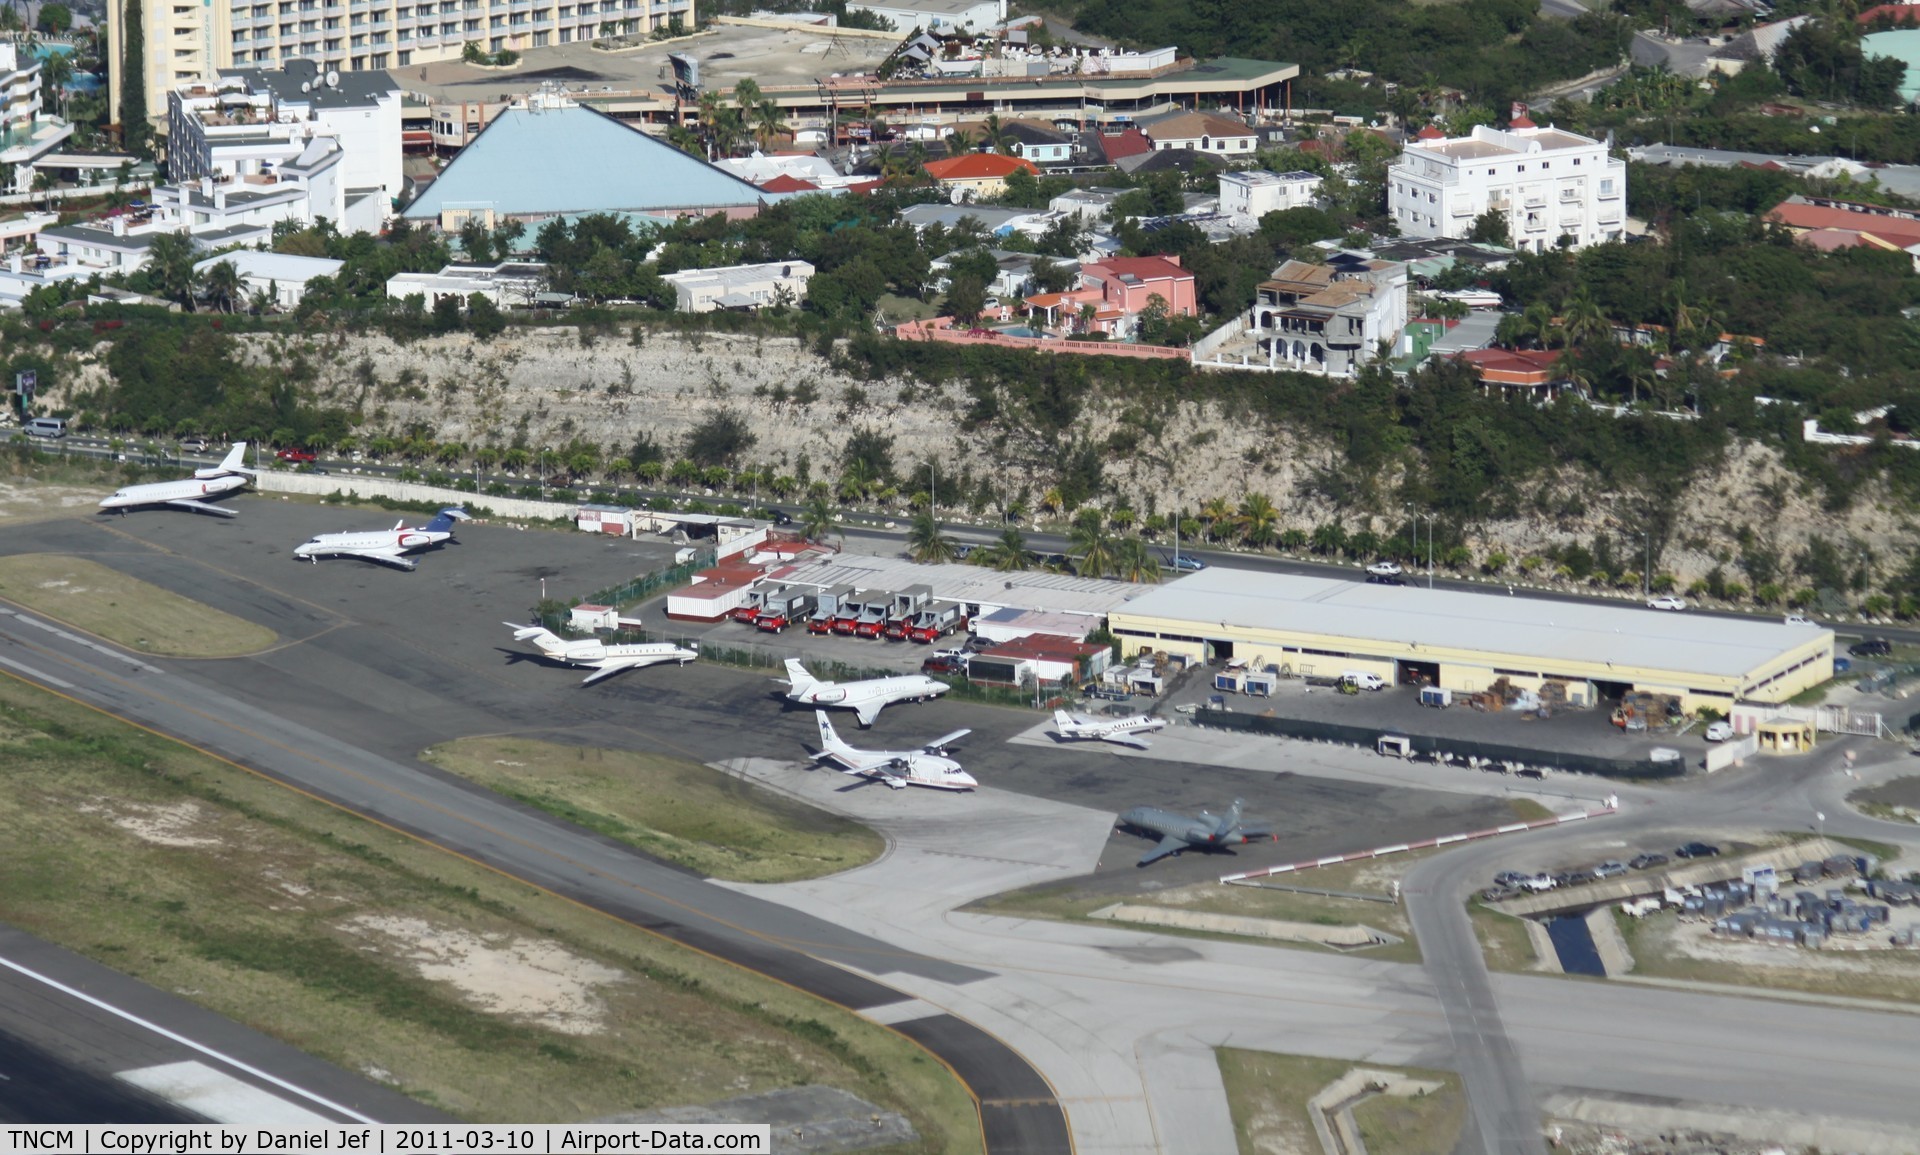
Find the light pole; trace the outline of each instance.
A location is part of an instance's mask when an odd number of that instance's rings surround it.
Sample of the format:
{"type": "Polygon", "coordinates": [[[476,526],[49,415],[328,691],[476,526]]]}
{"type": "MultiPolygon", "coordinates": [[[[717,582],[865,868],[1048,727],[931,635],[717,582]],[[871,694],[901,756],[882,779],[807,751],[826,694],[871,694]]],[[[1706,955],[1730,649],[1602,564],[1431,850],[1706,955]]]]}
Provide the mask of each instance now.
{"type": "Polygon", "coordinates": [[[1643,572],[1643,596],[1650,596],[1651,590],[1651,542],[1650,531],[1642,531],[1646,549],[1645,554],[1646,560],[1643,572]]]}

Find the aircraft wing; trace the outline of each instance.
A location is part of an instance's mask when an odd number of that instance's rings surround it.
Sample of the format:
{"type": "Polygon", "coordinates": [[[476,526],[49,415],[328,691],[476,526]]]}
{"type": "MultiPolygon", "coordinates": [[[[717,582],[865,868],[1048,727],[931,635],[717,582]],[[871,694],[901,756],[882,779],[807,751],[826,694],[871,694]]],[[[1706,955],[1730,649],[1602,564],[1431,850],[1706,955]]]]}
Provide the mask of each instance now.
{"type": "Polygon", "coordinates": [[[971,733],[971,729],[963,728],[926,743],[922,748],[923,752],[936,754],[941,752],[944,748],[971,733]]]}
{"type": "Polygon", "coordinates": [[[1143,750],[1150,749],[1150,742],[1137,734],[1127,733],[1111,733],[1101,736],[1108,742],[1125,745],[1143,750]]]}
{"type": "Polygon", "coordinates": [[[376,551],[359,552],[354,555],[377,563],[389,565],[410,572],[417,568],[417,563],[413,560],[404,556],[397,551],[376,550],[376,551]]]}
{"type": "Polygon", "coordinates": [[[597,670],[582,681],[582,685],[588,685],[600,680],[635,667],[636,663],[614,659],[608,659],[597,670]]]}
{"type": "Polygon", "coordinates": [[[896,789],[904,788],[905,784],[904,778],[890,768],[890,762],[889,763],[866,764],[856,767],[842,767],[841,773],[866,780],[883,782],[891,788],[896,789]]]}
{"type": "Polygon", "coordinates": [[[1173,835],[1165,835],[1155,848],[1151,850],[1138,861],[1137,865],[1143,866],[1186,848],[1188,844],[1184,839],[1173,835]]]}
{"type": "Polygon", "coordinates": [[[877,698],[855,707],[856,718],[862,727],[870,727],[874,722],[886,704],[884,700],[877,698]]]}
{"type": "Polygon", "coordinates": [[[192,512],[208,514],[229,518],[238,516],[235,511],[207,503],[185,498],[171,500],[161,503],[168,506],[187,510],[192,512]]]}

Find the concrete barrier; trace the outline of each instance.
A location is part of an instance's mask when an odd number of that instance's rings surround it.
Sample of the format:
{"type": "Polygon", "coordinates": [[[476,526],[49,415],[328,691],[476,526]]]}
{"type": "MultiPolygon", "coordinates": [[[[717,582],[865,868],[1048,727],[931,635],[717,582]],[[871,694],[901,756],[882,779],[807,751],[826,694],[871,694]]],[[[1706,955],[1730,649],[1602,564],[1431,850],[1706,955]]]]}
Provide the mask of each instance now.
{"type": "Polygon", "coordinates": [[[1134,904],[1119,903],[1094,911],[1090,917],[1115,921],[1266,939],[1307,942],[1343,949],[1395,944],[1403,940],[1397,936],[1362,925],[1334,926],[1134,904]]]}
{"type": "Polygon", "coordinates": [[[1435,1093],[1445,1085],[1438,1081],[1415,1079],[1400,1072],[1373,1068],[1356,1067],[1325,1087],[1308,1101],[1307,1108],[1318,1138],[1328,1155],[1366,1155],[1367,1150],[1351,1113],[1352,1106],[1373,1094],[1385,1094],[1406,1097],[1435,1093]]]}
{"type": "Polygon", "coordinates": [[[1584,920],[1607,978],[1630,973],[1634,966],[1634,960],[1614,921],[1613,908],[1608,906],[1596,908],[1588,913],[1584,920]]]}
{"type": "Polygon", "coordinates": [[[350,498],[382,497],[444,505],[483,505],[501,517],[543,520],[572,520],[578,508],[577,503],[490,496],[373,475],[324,475],[262,470],[254,487],[261,492],[278,492],[325,496],[338,492],[350,498]]]}

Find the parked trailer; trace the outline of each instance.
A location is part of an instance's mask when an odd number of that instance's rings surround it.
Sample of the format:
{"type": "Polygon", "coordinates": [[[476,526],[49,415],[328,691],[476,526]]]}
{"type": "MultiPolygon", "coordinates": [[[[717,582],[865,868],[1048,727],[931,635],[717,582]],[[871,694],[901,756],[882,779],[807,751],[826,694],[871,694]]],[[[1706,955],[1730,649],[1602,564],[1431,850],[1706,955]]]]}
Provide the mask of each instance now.
{"type": "Polygon", "coordinates": [[[836,611],[832,630],[836,635],[849,636],[856,635],[859,623],[865,613],[872,597],[880,598],[883,605],[885,595],[855,595],[844,600],[842,604],[836,611]]]}
{"type": "Polygon", "coordinates": [[[755,623],[758,629],[777,634],[795,622],[805,620],[813,608],[814,601],[810,594],[784,591],[768,598],[765,607],[755,623]]]}
{"type": "Polygon", "coordinates": [[[935,603],[917,614],[909,630],[909,637],[915,642],[929,644],[965,626],[966,620],[962,606],[956,603],[935,603]]]}

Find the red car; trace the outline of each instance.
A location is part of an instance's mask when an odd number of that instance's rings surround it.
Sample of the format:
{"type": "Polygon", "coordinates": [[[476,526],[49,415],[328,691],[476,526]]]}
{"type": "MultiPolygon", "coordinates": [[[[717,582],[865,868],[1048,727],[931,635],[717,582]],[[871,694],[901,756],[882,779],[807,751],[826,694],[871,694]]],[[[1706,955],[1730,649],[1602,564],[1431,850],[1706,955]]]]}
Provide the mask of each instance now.
{"type": "Polygon", "coordinates": [[[278,451],[276,455],[279,460],[297,464],[309,464],[316,461],[316,454],[309,450],[294,448],[283,448],[278,451]]]}

